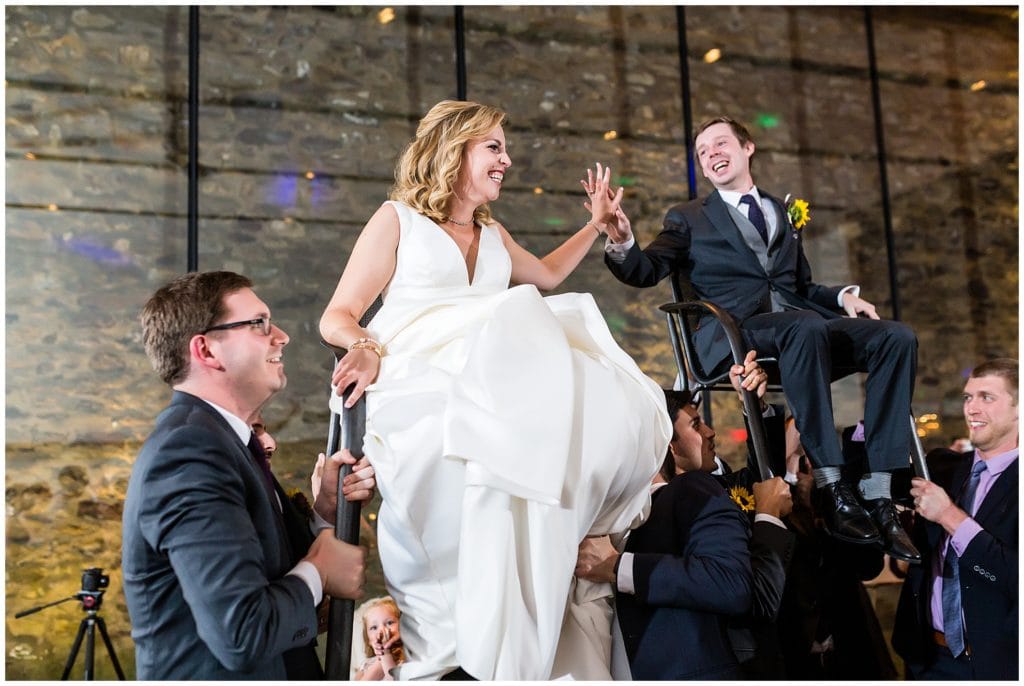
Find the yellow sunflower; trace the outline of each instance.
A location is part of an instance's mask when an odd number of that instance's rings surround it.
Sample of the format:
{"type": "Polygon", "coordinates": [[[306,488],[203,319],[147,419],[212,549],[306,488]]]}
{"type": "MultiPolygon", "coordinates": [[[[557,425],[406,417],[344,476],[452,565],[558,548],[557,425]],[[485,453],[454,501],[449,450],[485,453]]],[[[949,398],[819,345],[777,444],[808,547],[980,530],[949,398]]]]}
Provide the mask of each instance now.
{"type": "Polygon", "coordinates": [[[755,501],[753,496],[744,486],[734,486],[729,489],[729,496],[740,508],[744,512],[752,512],[755,508],[755,501]]]}
{"type": "Polygon", "coordinates": [[[808,202],[798,198],[787,204],[786,210],[793,227],[798,230],[808,223],[810,219],[809,206],[808,202]]]}
{"type": "Polygon", "coordinates": [[[312,507],[301,488],[293,488],[286,491],[286,496],[299,511],[308,517],[312,518],[312,507]]]}

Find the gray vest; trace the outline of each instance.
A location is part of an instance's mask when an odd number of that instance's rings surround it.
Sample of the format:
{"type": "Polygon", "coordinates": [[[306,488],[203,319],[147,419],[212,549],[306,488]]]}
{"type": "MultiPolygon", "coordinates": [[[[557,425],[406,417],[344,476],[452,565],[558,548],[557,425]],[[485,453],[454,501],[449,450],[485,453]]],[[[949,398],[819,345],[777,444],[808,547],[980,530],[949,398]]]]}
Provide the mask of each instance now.
{"type": "MultiPolygon", "coordinates": [[[[768,273],[771,262],[768,255],[768,248],[761,238],[757,230],[747,217],[737,208],[728,203],[725,203],[734,222],[739,229],[741,235],[748,246],[756,256],[762,268],[768,273]]],[[[778,312],[791,308],[785,305],[774,288],[770,290],[772,312],[778,312]]],[[[779,236],[778,232],[786,229],[774,203],[770,202],[769,206],[776,217],[776,230],[775,237],[779,236]]]]}

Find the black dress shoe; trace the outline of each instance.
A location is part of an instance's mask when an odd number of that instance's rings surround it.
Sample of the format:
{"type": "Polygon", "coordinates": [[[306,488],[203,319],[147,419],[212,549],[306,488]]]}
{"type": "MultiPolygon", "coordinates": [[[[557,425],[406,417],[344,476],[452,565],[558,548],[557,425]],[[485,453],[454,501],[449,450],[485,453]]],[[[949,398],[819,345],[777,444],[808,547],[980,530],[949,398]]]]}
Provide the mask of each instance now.
{"type": "Polygon", "coordinates": [[[887,498],[865,500],[864,504],[880,533],[880,542],[883,552],[893,558],[916,564],[921,563],[921,555],[901,525],[892,499],[887,498]]]}
{"type": "Polygon", "coordinates": [[[819,488],[818,513],[822,518],[829,534],[840,540],[852,543],[863,544],[877,543],[880,539],[878,529],[848,484],[840,480],[819,488]]]}

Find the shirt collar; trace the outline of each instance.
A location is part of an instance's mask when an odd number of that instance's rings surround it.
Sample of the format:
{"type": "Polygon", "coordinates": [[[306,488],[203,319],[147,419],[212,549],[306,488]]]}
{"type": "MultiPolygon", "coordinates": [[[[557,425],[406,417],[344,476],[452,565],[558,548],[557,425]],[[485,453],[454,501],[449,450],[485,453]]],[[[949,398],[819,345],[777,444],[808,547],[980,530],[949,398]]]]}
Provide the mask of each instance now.
{"type": "Polygon", "coordinates": [[[745,192],[718,189],[718,191],[723,200],[734,207],[739,207],[742,196],[749,194],[753,196],[759,205],[761,205],[761,197],[756,186],[752,186],[751,189],[745,192]]]}
{"type": "Polygon", "coordinates": [[[243,444],[248,444],[253,429],[246,422],[229,411],[208,400],[202,399],[220,414],[224,417],[243,444]]]}
{"type": "MultiPolygon", "coordinates": [[[[992,457],[986,460],[986,470],[993,476],[1000,474],[1006,469],[1018,458],[1019,452],[1019,447],[1018,447],[992,457]]],[[[981,460],[976,449],[972,465],[981,460]]]]}

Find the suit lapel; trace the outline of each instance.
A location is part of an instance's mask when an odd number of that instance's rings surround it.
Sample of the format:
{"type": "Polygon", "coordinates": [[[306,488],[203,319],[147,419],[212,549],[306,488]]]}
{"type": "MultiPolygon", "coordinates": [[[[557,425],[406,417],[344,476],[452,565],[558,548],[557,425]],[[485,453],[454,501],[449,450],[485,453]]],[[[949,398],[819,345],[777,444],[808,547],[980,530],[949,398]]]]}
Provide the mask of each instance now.
{"type": "Polygon", "coordinates": [[[777,219],[777,230],[771,242],[768,247],[769,265],[773,262],[778,250],[793,231],[793,227],[790,225],[789,220],[782,202],[774,196],[760,191],[761,196],[770,200],[777,219]]]}
{"type": "MultiPolygon", "coordinates": [[[[223,425],[225,429],[234,439],[233,443],[236,447],[240,464],[240,469],[246,470],[249,474],[250,480],[254,480],[260,485],[260,489],[272,513],[279,544],[287,551],[288,538],[282,518],[282,511],[272,485],[268,484],[262,470],[256,463],[254,458],[247,445],[243,443],[234,430],[220,414],[211,408],[210,410],[223,425]]],[[[274,478],[275,485],[277,482],[275,476],[274,478]]]]}
{"type": "Polygon", "coordinates": [[[704,200],[703,211],[710,223],[729,244],[733,247],[737,254],[745,256],[759,271],[765,271],[755,254],[746,243],[739,229],[731,218],[727,205],[716,189],[704,200]]]}
{"type": "Polygon", "coordinates": [[[170,404],[184,404],[196,407],[206,412],[215,420],[225,433],[233,439],[232,443],[236,448],[240,462],[246,466],[240,467],[248,471],[252,477],[258,480],[263,486],[262,490],[267,496],[274,511],[280,514],[280,509],[275,501],[272,488],[267,483],[261,468],[256,464],[255,459],[247,446],[238,436],[236,432],[223,416],[205,401],[198,397],[181,391],[175,391],[170,404]]]}

